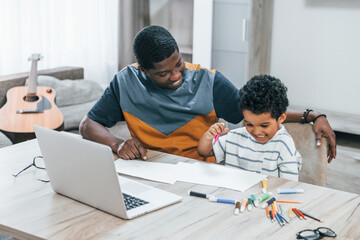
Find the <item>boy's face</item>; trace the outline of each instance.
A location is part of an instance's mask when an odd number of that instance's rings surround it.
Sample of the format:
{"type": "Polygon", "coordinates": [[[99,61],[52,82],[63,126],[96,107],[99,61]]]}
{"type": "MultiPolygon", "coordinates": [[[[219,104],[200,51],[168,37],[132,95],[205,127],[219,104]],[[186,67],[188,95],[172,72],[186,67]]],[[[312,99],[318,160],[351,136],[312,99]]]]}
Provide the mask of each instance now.
{"type": "Polygon", "coordinates": [[[140,68],[157,86],[161,88],[175,90],[181,86],[183,81],[183,75],[185,64],[182,58],[180,53],[176,50],[170,57],[165,59],[162,61],[157,63],[153,63],[154,68],[147,70],[141,67],[140,68]]]}
{"type": "Polygon", "coordinates": [[[278,119],[272,118],[270,112],[259,114],[255,114],[252,112],[248,110],[244,110],[243,113],[244,118],[245,122],[245,126],[247,130],[250,134],[252,136],[256,139],[257,142],[261,143],[265,143],[269,141],[276,133],[279,129],[279,124],[281,124],[286,119],[287,113],[287,112],[283,113],[278,119]]]}

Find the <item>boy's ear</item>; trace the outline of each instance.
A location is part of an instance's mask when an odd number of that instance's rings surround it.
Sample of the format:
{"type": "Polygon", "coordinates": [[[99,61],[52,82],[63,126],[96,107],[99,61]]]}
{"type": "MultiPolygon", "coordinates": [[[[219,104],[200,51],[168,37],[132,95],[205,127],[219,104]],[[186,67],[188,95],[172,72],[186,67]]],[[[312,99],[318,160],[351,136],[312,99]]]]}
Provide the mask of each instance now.
{"type": "Polygon", "coordinates": [[[280,124],[284,122],[287,116],[287,112],[284,112],[283,115],[282,113],[278,119],[278,123],[280,124]]]}

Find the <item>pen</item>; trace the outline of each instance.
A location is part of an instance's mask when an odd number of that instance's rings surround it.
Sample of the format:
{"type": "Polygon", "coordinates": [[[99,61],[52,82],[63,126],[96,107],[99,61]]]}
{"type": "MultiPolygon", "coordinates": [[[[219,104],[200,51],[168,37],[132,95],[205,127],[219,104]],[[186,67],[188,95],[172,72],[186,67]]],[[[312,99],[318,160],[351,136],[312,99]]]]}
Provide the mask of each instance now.
{"type": "Polygon", "coordinates": [[[259,203],[260,202],[261,202],[265,200],[271,196],[272,196],[272,192],[268,192],[262,195],[257,199],[259,203]]]}
{"type": "Polygon", "coordinates": [[[256,207],[258,207],[258,202],[254,194],[251,194],[251,197],[253,201],[253,205],[256,207]]]}
{"type": "Polygon", "coordinates": [[[262,182],[262,192],[265,193],[267,192],[267,179],[263,179],[262,182]]]}
{"type": "Polygon", "coordinates": [[[276,197],[271,197],[273,198],[270,198],[267,202],[263,203],[261,207],[264,208],[269,205],[273,203],[275,200],[276,202],[276,197]]]}
{"type": "Polygon", "coordinates": [[[235,205],[235,207],[234,214],[237,215],[239,214],[240,208],[241,203],[238,201],[237,201],[235,205]]]}
{"type": "Polygon", "coordinates": [[[221,199],[213,197],[211,197],[208,199],[212,202],[225,203],[232,204],[236,204],[237,201],[236,200],[228,199],[221,199]]]}
{"type": "Polygon", "coordinates": [[[253,204],[252,206],[253,201],[251,197],[248,198],[248,203],[247,207],[248,211],[251,211],[252,209],[253,204]]]}
{"type": "Polygon", "coordinates": [[[191,196],[195,196],[197,197],[209,199],[209,198],[213,197],[213,195],[201,193],[193,191],[189,191],[188,194],[191,196]]]}
{"type": "Polygon", "coordinates": [[[290,194],[299,193],[303,193],[304,191],[304,189],[277,189],[278,193],[281,194],[290,194]]]}

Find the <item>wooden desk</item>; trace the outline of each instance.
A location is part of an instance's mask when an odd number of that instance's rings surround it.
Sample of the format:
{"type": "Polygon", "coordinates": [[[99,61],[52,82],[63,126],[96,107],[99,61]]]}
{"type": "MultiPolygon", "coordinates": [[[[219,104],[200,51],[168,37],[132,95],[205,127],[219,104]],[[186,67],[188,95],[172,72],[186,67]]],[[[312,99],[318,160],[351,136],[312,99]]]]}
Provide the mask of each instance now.
{"type": "MultiPolygon", "coordinates": [[[[234,198],[239,199],[248,198],[250,194],[260,195],[261,189],[260,183],[245,192],[239,192],[221,188],[178,182],[173,185],[152,182],[144,180],[140,181],[183,196],[182,202],[173,205],[131,220],[123,220],[55,193],[51,189],[50,184],[37,181],[36,178],[46,178],[46,172],[32,167],[15,178],[11,174],[16,173],[32,162],[33,157],[40,154],[36,139],[0,149],[0,231],[21,239],[186,239],[295,239],[295,234],[304,229],[314,229],[321,226],[331,227],[337,234],[337,239],[360,239],[360,199],[359,195],[312,185],[270,177],[268,182],[269,190],[275,193],[277,188],[305,188],[305,194],[287,195],[280,198],[303,201],[301,204],[282,204],[287,213],[289,206],[293,206],[312,213],[322,219],[325,223],[320,223],[311,219],[301,220],[294,218],[285,227],[280,227],[278,223],[271,223],[267,217],[264,209],[255,208],[250,212],[246,211],[235,217],[233,205],[208,202],[206,199],[187,196],[188,190],[210,193],[220,198],[234,198]]],[[[151,152],[151,161],[171,162],[184,161],[192,161],[189,159],[156,152],[151,152]]]]}

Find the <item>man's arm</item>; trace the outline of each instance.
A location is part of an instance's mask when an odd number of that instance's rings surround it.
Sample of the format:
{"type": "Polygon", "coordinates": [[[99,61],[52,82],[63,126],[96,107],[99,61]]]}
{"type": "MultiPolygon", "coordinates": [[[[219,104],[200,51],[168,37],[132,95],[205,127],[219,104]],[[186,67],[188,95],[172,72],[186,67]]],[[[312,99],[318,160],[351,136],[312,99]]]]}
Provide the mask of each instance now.
{"type": "MultiPolygon", "coordinates": [[[[322,145],[321,138],[322,136],[326,138],[329,144],[328,149],[328,160],[329,164],[332,160],[336,158],[336,139],[335,134],[332,129],[325,115],[317,118],[316,117],[320,115],[320,113],[312,111],[310,111],[307,116],[305,120],[306,123],[313,122],[315,118],[315,121],[313,127],[315,133],[316,139],[316,146],[319,147],[322,145]]],[[[288,109],[287,111],[288,113],[285,122],[301,122],[301,118],[303,117],[303,112],[301,112],[294,110],[288,109]]]]}
{"type": "Polygon", "coordinates": [[[111,147],[112,151],[116,153],[120,158],[127,159],[138,159],[140,158],[146,160],[147,156],[147,150],[145,149],[137,138],[132,138],[125,141],[112,135],[106,127],[96,122],[85,116],[83,120],[81,121],[79,129],[81,135],[86,139],[101,143],[111,147]]]}

